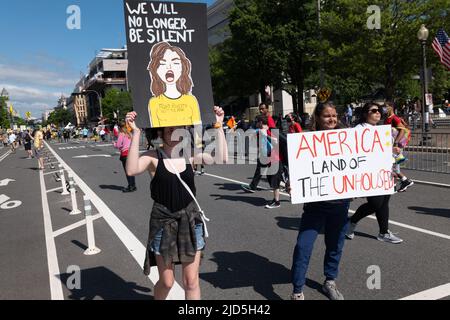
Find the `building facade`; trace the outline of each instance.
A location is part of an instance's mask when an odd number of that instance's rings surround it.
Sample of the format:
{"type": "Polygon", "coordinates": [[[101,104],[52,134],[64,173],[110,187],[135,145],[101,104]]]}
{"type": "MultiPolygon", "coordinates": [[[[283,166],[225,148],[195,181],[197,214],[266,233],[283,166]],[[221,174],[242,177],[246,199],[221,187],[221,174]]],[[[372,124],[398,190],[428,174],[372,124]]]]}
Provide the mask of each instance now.
{"type": "Polygon", "coordinates": [[[126,47],[121,49],[102,49],[90,63],[88,73],[82,76],[80,80],[77,84],[72,95],[74,111],[77,119],[77,125],[86,124],[96,124],[101,121],[102,111],[101,101],[105,96],[106,92],[110,89],[116,89],[122,91],[128,90],[127,72],[128,68],[128,56],[126,47]]]}

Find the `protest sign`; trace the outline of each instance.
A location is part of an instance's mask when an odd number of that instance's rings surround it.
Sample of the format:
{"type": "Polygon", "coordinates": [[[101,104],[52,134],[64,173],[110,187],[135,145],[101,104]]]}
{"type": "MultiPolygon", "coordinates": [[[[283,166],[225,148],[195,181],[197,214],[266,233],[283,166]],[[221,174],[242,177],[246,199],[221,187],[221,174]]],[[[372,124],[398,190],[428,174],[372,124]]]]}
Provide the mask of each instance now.
{"type": "Polygon", "coordinates": [[[362,128],[308,132],[288,135],[288,145],[289,167],[292,203],[294,204],[361,197],[394,194],[394,181],[392,177],[392,143],[391,126],[368,126],[362,128]]]}
{"type": "Polygon", "coordinates": [[[137,125],[141,127],[161,127],[195,125],[203,122],[208,123],[213,121],[212,113],[213,99],[208,54],[206,4],[133,0],[124,0],[124,6],[128,54],[128,73],[129,87],[132,93],[134,110],[139,114],[137,125]]]}

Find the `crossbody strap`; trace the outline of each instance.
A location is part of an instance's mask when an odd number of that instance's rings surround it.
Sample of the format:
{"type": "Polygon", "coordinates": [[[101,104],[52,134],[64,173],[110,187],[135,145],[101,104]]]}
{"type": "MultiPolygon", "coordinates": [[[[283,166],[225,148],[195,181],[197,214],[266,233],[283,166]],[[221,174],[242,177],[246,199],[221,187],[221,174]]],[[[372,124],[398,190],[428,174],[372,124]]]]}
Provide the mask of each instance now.
{"type": "Polygon", "coordinates": [[[195,202],[199,210],[203,224],[204,224],[205,232],[205,237],[208,238],[209,236],[208,229],[207,231],[206,221],[211,221],[206,216],[204,212],[201,208],[195,196],[190,188],[186,183],[181,177],[179,171],[178,171],[162,149],[159,149],[164,159],[161,159],[163,162],[165,158],[166,159],[167,159],[170,166],[181,183],[183,185],[190,195],[195,202]]]}

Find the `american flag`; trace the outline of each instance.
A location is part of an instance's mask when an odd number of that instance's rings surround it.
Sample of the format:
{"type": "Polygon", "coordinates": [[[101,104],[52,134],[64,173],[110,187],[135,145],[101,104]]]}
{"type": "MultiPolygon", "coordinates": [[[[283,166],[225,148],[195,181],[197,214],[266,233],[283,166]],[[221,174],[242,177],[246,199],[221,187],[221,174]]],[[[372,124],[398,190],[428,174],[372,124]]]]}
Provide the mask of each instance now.
{"type": "Polygon", "coordinates": [[[434,50],[439,56],[442,63],[450,70],[450,40],[448,36],[442,28],[440,28],[432,44],[432,46],[434,50]]]}

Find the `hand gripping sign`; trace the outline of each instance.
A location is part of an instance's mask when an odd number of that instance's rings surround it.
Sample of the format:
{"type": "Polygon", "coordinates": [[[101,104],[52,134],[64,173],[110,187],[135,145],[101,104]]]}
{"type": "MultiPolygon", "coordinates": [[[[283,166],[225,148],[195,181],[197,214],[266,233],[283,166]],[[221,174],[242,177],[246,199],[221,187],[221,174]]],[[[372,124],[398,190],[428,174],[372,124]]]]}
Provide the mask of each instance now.
{"type": "Polygon", "coordinates": [[[391,126],[377,126],[352,129],[319,131],[288,135],[289,166],[292,202],[294,204],[362,197],[394,194],[394,181],[392,175],[392,145],[391,126]]]}

